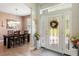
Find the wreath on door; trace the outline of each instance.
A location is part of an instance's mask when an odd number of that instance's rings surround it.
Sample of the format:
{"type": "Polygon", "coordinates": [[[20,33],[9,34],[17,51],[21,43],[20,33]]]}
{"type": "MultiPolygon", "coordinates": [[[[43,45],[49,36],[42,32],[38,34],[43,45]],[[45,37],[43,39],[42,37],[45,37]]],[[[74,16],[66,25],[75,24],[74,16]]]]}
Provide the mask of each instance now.
{"type": "Polygon", "coordinates": [[[50,23],[51,28],[57,28],[58,26],[58,21],[54,20],[53,19],[50,23]]]}

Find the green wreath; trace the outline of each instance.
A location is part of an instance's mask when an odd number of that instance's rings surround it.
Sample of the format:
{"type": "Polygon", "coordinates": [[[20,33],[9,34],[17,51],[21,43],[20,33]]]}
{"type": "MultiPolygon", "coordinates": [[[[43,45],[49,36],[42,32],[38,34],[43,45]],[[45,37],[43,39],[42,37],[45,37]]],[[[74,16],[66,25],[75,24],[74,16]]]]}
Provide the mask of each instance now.
{"type": "Polygon", "coordinates": [[[58,22],[55,20],[54,20],[50,22],[50,26],[53,28],[57,28],[58,26],[58,22]]]}

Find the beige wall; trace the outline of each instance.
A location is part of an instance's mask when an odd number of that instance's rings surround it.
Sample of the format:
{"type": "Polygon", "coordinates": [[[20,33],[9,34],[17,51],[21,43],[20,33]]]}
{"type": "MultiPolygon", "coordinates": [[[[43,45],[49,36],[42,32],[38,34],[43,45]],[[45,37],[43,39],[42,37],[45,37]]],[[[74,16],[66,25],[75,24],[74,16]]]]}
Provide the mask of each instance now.
{"type": "Polygon", "coordinates": [[[28,16],[24,16],[22,17],[22,30],[27,30],[27,20],[29,20],[31,18],[29,14],[28,16]],[[29,19],[28,19],[29,18],[29,19]]]}
{"type": "Polygon", "coordinates": [[[74,35],[79,34],[79,4],[75,3],[77,4],[73,3],[75,4],[72,4],[72,25],[71,23],[72,27],[72,35],[74,35]]]}
{"type": "Polygon", "coordinates": [[[7,24],[6,20],[8,19],[17,20],[21,21],[21,23],[18,28],[22,31],[22,17],[17,16],[5,13],[1,12],[0,13],[0,39],[2,39],[3,35],[6,35],[7,34],[7,30],[8,30],[6,27],[6,22],[7,24]],[[2,24],[3,22],[3,26],[2,28],[2,24]]]}

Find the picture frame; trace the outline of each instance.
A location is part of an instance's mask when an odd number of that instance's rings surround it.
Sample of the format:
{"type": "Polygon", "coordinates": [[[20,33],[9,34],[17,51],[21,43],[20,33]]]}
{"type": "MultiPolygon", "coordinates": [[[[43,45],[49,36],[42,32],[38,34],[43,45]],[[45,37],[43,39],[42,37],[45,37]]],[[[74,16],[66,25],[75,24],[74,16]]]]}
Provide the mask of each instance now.
{"type": "Polygon", "coordinates": [[[7,19],[6,23],[7,21],[6,26],[7,24],[6,28],[9,29],[17,29],[19,25],[20,22],[16,20],[11,19],[7,19]]]}

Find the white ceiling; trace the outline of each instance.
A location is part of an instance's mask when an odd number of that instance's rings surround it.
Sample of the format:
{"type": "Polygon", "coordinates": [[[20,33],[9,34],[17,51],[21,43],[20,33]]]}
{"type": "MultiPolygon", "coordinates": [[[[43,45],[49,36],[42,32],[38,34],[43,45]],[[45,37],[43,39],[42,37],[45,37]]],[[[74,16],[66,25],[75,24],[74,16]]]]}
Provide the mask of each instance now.
{"type": "MultiPolygon", "coordinates": [[[[0,12],[2,12],[9,13],[14,15],[23,16],[30,15],[31,13],[31,8],[28,7],[28,4],[33,5],[29,3],[26,4],[22,3],[0,3],[0,12]]],[[[53,6],[59,4],[57,3],[39,3],[41,9],[48,7],[52,5],[53,6]]]]}
{"type": "Polygon", "coordinates": [[[4,12],[16,15],[20,16],[24,16],[29,15],[31,14],[31,10],[26,4],[18,3],[0,3],[0,12],[4,12]]]}

